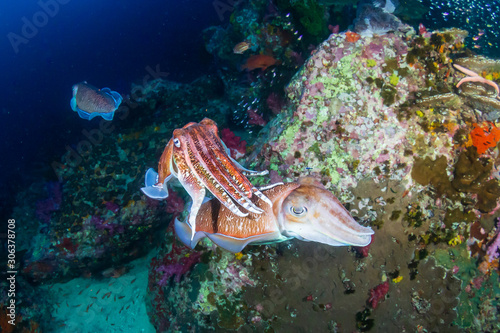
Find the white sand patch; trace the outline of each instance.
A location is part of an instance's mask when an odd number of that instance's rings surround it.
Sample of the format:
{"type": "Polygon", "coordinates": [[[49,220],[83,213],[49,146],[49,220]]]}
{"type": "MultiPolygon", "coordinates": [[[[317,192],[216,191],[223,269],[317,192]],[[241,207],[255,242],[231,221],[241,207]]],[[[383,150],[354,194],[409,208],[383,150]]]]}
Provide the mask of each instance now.
{"type": "Polygon", "coordinates": [[[54,321],[51,328],[53,332],[70,332],[74,333],[95,332],[155,332],[154,328],[150,322],[146,311],[145,298],[147,291],[149,262],[156,251],[152,251],[148,256],[131,262],[128,266],[134,267],[127,273],[117,278],[110,278],[98,280],[92,279],[77,278],[65,283],[58,283],[44,287],[51,296],[51,300],[55,303],[53,313],[54,321]]]}

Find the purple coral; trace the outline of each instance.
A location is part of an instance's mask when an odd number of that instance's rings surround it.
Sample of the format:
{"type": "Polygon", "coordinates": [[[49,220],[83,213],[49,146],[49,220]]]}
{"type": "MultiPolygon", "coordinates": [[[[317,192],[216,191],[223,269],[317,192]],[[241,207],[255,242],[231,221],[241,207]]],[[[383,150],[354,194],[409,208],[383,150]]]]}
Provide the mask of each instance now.
{"type": "MultiPolygon", "coordinates": [[[[180,278],[190,270],[192,266],[198,263],[201,255],[198,253],[191,253],[189,256],[180,258],[178,262],[172,262],[162,265],[156,269],[156,272],[163,274],[158,284],[161,286],[165,286],[168,282],[169,279],[173,276],[175,276],[175,280],[177,283],[180,282],[180,278]]],[[[171,259],[166,261],[172,261],[171,259]]]]}
{"type": "Polygon", "coordinates": [[[497,258],[499,258],[500,253],[500,230],[499,225],[500,223],[497,219],[497,232],[495,236],[494,235],[494,239],[489,245],[486,252],[488,256],[488,261],[491,262],[497,258]]]}
{"type": "Polygon", "coordinates": [[[107,202],[105,202],[105,207],[109,210],[116,214],[119,212],[120,208],[116,203],[109,201],[107,202]]]}
{"type": "Polygon", "coordinates": [[[52,212],[59,210],[62,200],[62,187],[60,182],[49,182],[45,184],[45,189],[48,195],[47,199],[37,201],[36,206],[36,211],[35,213],[37,218],[44,223],[49,224],[52,212]]]}
{"type": "MultiPolygon", "coordinates": [[[[197,252],[187,252],[188,248],[184,246],[177,246],[174,242],[170,251],[161,258],[153,258],[151,261],[151,267],[150,271],[156,274],[150,274],[149,279],[149,286],[150,290],[154,289],[155,285],[158,285],[162,287],[166,285],[171,277],[175,275],[175,281],[180,282],[181,277],[188,272],[189,272],[192,267],[200,261],[201,255],[203,253],[197,252]]],[[[173,230],[173,223],[170,223],[169,229],[173,230]]]]}
{"type": "Polygon", "coordinates": [[[125,228],[121,225],[116,223],[107,223],[107,221],[102,218],[98,216],[92,216],[91,220],[91,224],[95,226],[97,230],[107,230],[110,236],[112,236],[116,233],[123,233],[125,228]]]}

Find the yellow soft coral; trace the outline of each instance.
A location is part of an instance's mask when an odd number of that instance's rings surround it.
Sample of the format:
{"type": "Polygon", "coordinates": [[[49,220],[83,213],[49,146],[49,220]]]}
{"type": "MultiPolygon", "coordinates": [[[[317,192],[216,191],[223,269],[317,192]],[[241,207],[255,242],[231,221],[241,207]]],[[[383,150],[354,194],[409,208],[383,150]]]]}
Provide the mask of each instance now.
{"type": "Polygon", "coordinates": [[[462,243],[462,239],[460,235],[457,235],[457,236],[450,240],[448,243],[450,246],[455,246],[462,243]]]}

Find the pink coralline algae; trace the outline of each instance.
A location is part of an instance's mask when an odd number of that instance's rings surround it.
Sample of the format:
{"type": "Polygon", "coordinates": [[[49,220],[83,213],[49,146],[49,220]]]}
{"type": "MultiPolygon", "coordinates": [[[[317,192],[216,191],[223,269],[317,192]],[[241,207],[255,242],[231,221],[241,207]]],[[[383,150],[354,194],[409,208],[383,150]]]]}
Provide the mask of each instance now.
{"type": "Polygon", "coordinates": [[[389,289],[389,283],[390,282],[386,281],[384,283],[380,284],[374,288],[373,287],[370,291],[370,299],[369,297],[368,302],[374,310],[375,309],[376,309],[380,301],[384,300],[387,293],[388,293],[389,289]]]}
{"type": "Polygon", "coordinates": [[[267,123],[263,118],[256,110],[250,109],[246,111],[249,118],[248,123],[248,124],[252,125],[265,126],[267,123]]]}
{"type": "Polygon", "coordinates": [[[272,114],[279,114],[281,111],[283,107],[284,103],[280,96],[276,93],[272,92],[273,93],[270,93],[266,100],[266,104],[269,109],[274,113],[272,114]]]}
{"type": "Polygon", "coordinates": [[[361,247],[354,247],[355,250],[358,255],[363,258],[368,257],[370,247],[373,242],[374,238],[374,235],[372,235],[371,238],[371,242],[367,246],[361,247]]]}
{"type": "Polygon", "coordinates": [[[190,271],[193,266],[199,262],[201,256],[201,252],[194,252],[187,254],[185,254],[182,247],[178,247],[173,243],[171,252],[165,255],[161,261],[155,258],[151,263],[156,273],[162,274],[157,284],[164,287],[171,277],[175,276],[175,281],[178,283],[183,275],[190,271]]]}
{"type": "Polygon", "coordinates": [[[119,212],[120,208],[116,203],[108,201],[109,202],[105,202],[105,207],[109,210],[116,214],[119,212]]]}
{"type": "Polygon", "coordinates": [[[36,204],[36,215],[39,220],[47,224],[50,222],[51,214],[53,212],[59,210],[62,200],[62,191],[60,182],[50,182],[46,184],[46,190],[49,196],[46,199],[38,201],[36,204]]]}
{"type": "Polygon", "coordinates": [[[62,250],[65,250],[72,254],[74,254],[78,248],[78,244],[75,244],[72,239],[68,238],[63,238],[62,242],[59,243],[61,244],[56,245],[56,247],[62,250]]]}
{"type": "Polygon", "coordinates": [[[329,25],[328,28],[331,32],[331,33],[335,34],[339,33],[339,25],[332,26],[334,25],[329,25]]]}
{"type": "Polygon", "coordinates": [[[172,214],[176,217],[177,216],[184,211],[184,200],[174,191],[169,190],[169,196],[167,199],[167,203],[166,212],[170,214],[172,214]]]}
{"type": "Polygon", "coordinates": [[[94,225],[97,230],[107,230],[109,235],[112,236],[116,233],[123,233],[124,229],[123,225],[116,223],[110,223],[110,221],[106,220],[101,217],[97,216],[92,216],[91,220],[91,224],[94,225]]]}
{"type": "Polygon", "coordinates": [[[500,233],[498,230],[497,233],[495,236],[495,238],[488,247],[487,249],[488,261],[491,262],[497,258],[499,258],[500,253],[500,233]]]}
{"type": "Polygon", "coordinates": [[[240,139],[242,138],[237,136],[229,129],[226,128],[221,130],[221,139],[229,150],[232,158],[236,159],[240,158],[245,155],[246,151],[246,141],[240,139]]]}

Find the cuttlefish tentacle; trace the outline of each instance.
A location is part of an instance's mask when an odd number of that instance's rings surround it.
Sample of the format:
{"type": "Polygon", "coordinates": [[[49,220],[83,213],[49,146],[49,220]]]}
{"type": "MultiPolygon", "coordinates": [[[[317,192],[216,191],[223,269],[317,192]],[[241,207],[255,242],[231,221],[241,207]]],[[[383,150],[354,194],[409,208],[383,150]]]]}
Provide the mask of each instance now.
{"type": "MultiPolygon", "coordinates": [[[[243,176],[252,175],[264,175],[268,173],[268,170],[262,171],[254,171],[247,169],[243,167],[236,161],[230,157],[229,151],[218,135],[217,132],[217,127],[214,125],[209,125],[210,133],[215,139],[211,140],[217,148],[217,149],[210,150],[221,163],[226,170],[230,171],[234,181],[241,185],[245,189],[245,193],[248,198],[251,198],[253,193],[255,193],[260,197],[260,193],[256,193],[259,191],[243,176]]],[[[263,196],[263,200],[269,204],[271,204],[267,197],[263,196]]]]}
{"type": "Polygon", "coordinates": [[[209,131],[207,136],[205,132],[195,130],[193,135],[186,138],[187,151],[192,168],[198,177],[210,191],[215,196],[220,200],[227,203],[229,207],[237,210],[234,212],[240,216],[247,216],[242,212],[232,203],[227,194],[248,211],[261,214],[263,210],[259,208],[249,200],[254,189],[253,185],[238,172],[234,164],[229,160],[227,155],[221,152],[222,145],[218,144],[218,138],[209,131]],[[213,137],[208,137],[211,133],[213,137]]]}
{"type": "Polygon", "coordinates": [[[158,172],[159,176],[159,180],[162,180],[168,177],[172,174],[176,177],[177,177],[177,170],[176,166],[174,169],[173,156],[173,140],[170,140],[166,146],[160,158],[158,172]]]}
{"type": "Polygon", "coordinates": [[[201,137],[200,143],[210,142],[214,141],[216,149],[209,149],[209,147],[205,147],[206,151],[210,154],[210,160],[218,162],[219,163],[213,163],[215,168],[220,172],[224,174],[225,178],[229,181],[233,181],[232,185],[237,187],[240,191],[244,192],[245,197],[251,198],[252,194],[251,189],[253,186],[244,176],[237,171],[237,168],[228,157],[229,157],[224,151],[222,146],[217,145],[217,140],[213,140],[209,141],[203,134],[204,133],[199,133],[201,137]]]}
{"type": "Polygon", "coordinates": [[[196,217],[200,208],[202,205],[206,194],[206,190],[203,186],[195,185],[196,183],[188,185],[185,189],[192,198],[193,202],[192,203],[189,217],[188,222],[193,226],[191,235],[191,239],[193,239],[196,231],[196,217]]]}

